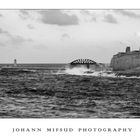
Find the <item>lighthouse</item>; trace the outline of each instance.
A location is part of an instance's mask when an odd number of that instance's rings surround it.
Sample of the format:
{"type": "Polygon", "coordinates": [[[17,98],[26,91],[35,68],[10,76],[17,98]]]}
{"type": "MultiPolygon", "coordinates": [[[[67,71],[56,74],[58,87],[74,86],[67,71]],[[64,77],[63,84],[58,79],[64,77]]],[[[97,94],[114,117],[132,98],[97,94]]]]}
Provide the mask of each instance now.
{"type": "Polygon", "coordinates": [[[14,67],[17,67],[17,61],[18,60],[14,59],[14,67]]]}

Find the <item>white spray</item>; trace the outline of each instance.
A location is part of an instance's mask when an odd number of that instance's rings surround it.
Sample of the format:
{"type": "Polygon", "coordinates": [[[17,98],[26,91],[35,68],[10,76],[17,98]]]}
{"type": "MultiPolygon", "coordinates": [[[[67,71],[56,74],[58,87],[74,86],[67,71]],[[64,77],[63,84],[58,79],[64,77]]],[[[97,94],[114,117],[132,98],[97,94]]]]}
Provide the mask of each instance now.
{"type": "Polygon", "coordinates": [[[122,78],[140,78],[140,77],[133,76],[129,77],[123,76],[116,76],[116,74],[111,71],[105,70],[104,70],[100,71],[102,70],[98,71],[93,69],[89,69],[83,66],[75,67],[71,68],[67,66],[66,66],[65,70],[60,70],[55,74],[64,74],[73,75],[88,76],[93,76],[102,77],[106,77],[119,78],[117,77],[122,78]]]}

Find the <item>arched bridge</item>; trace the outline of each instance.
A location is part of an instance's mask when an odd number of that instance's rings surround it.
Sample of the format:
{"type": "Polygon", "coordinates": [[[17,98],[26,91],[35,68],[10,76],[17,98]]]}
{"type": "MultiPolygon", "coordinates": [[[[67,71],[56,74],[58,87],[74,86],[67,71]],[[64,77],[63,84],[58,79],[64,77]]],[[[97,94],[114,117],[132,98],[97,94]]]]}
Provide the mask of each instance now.
{"type": "Polygon", "coordinates": [[[98,65],[95,61],[88,59],[78,59],[73,61],[69,64],[74,65],[86,65],[88,69],[90,66],[91,65],[98,65]]]}

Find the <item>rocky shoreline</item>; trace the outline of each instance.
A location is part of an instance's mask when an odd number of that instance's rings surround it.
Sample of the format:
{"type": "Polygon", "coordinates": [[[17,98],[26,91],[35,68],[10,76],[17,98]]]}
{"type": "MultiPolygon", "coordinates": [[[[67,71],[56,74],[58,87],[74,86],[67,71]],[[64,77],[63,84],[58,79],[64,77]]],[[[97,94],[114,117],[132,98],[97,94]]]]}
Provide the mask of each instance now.
{"type": "Polygon", "coordinates": [[[136,77],[140,77],[140,67],[137,68],[123,71],[114,71],[115,75],[118,76],[123,76],[130,77],[135,76],[136,77]]]}

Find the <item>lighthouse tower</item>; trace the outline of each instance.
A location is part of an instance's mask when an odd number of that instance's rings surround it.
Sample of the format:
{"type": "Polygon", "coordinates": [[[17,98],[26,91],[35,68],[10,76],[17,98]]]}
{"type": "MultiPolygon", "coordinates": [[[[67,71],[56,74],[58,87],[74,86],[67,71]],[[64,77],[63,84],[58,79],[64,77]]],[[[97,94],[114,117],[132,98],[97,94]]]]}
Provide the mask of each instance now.
{"type": "Polygon", "coordinates": [[[18,60],[14,59],[14,67],[17,67],[17,61],[18,60]]]}

